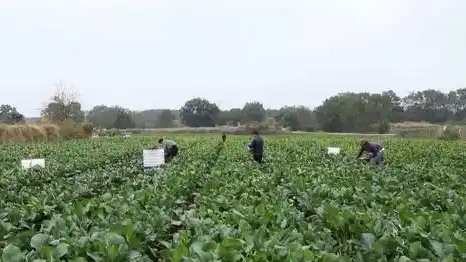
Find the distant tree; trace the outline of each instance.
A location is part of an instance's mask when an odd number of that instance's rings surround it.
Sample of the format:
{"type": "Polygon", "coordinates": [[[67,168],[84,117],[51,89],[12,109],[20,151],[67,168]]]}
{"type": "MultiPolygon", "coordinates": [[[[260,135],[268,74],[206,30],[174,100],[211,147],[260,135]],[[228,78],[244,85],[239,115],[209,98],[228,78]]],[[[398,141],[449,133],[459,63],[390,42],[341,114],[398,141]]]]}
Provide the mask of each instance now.
{"type": "Polygon", "coordinates": [[[51,100],[45,107],[41,112],[41,116],[49,120],[54,122],[58,121],[71,120],[78,122],[82,122],[84,120],[84,116],[78,97],[79,96],[77,92],[61,83],[56,85],[56,93],[52,96],[51,100]]]}
{"type": "Polygon", "coordinates": [[[218,107],[215,103],[210,103],[208,100],[200,98],[195,98],[186,102],[183,107],[181,107],[180,111],[180,115],[181,121],[184,125],[192,127],[206,127],[215,126],[216,121],[220,111],[218,107]]]}
{"type": "MultiPolygon", "coordinates": [[[[150,110],[137,111],[133,111],[133,113],[132,117],[135,123],[137,128],[156,128],[159,123],[158,124],[158,119],[164,110],[165,109],[148,109],[150,110]]],[[[176,120],[178,112],[175,113],[176,110],[170,110],[172,114],[173,114],[175,118],[174,120],[176,120]]]]}
{"type": "Polygon", "coordinates": [[[95,106],[88,112],[87,119],[89,122],[93,123],[94,126],[102,128],[106,128],[108,129],[113,128],[115,122],[117,118],[119,107],[110,107],[103,105],[97,105],[99,106],[95,106]]]}
{"type": "Polygon", "coordinates": [[[285,106],[280,109],[278,114],[275,119],[276,119],[278,123],[284,127],[290,128],[291,130],[296,131],[300,129],[300,124],[299,124],[295,107],[287,106],[285,106]]]}
{"type": "Polygon", "coordinates": [[[168,109],[164,109],[166,110],[162,110],[156,121],[156,127],[159,128],[170,128],[174,127],[174,121],[176,118],[176,116],[168,109]]]}
{"type": "Polygon", "coordinates": [[[379,128],[377,130],[379,134],[384,134],[389,133],[390,129],[390,123],[386,120],[384,120],[380,122],[377,127],[379,128]]]}
{"type": "Polygon", "coordinates": [[[295,131],[299,130],[306,131],[315,131],[318,127],[317,121],[314,116],[312,111],[308,108],[303,106],[285,106],[280,109],[275,119],[283,126],[295,131]]]}
{"type": "Polygon", "coordinates": [[[113,124],[113,127],[119,129],[125,129],[134,128],[135,126],[135,124],[131,116],[131,111],[122,108],[118,108],[116,118],[113,124]]]}
{"type": "Polygon", "coordinates": [[[310,131],[316,131],[319,129],[319,125],[317,121],[316,117],[313,111],[308,108],[304,106],[297,106],[296,109],[297,119],[299,124],[300,130],[312,132],[310,131]]]}
{"type": "Polygon", "coordinates": [[[255,101],[253,102],[248,102],[243,106],[242,111],[242,120],[245,122],[260,122],[265,120],[266,118],[266,111],[264,108],[262,103],[255,101]]]}
{"type": "Polygon", "coordinates": [[[353,93],[349,92],[336,95],[326,99],[322,105],[316,108],[315,112],[319,123],[323,130],[329,132],[388,132],[389,126],[386,125],[390,121],[396,121],[404,119],[404,110],[401,105],[399,97],[392,91],[388,91],[381,94],[359,93],[353,93]]]}
{"type": "Polygon", "coordinates": [[[231,125],[235,126],[239,123],[241,122],[242,116],[242,110],[239,108],[231,108],[233,109],[221,111],[218,116],[217,119],[217,124],[220,125],[231,125]]]}
{"type": "MultiPolygon", "coordinates": [[[[117,116],[119,110],[127,110],[117,106],[113,106],[99,105],[94,107],[88,112],[87,119],[88,121],[93,123],[96,127],[112,129],[117,116]]],[[[135,125],[135,128],[155,128],[162,123],[157,122],[159,118],[162,114],[165,109],[149,109],[151,110],[137,111],[131,111],[131,118],[135,125]]],[[[174,116],[173,123],[176,119],[176,110],[170,110],[170,113],[174,116]]]]}
{"type": "Polygon", "coordinates": [[[373,120],[370,115],[375,112],[371,110],[370,93],[351,93],[342,93],[331,97],[325,100],[323,104],[316,109],[316,114],[319,122],[323,130],[327,132],[365,132],[369,130],[372,124],[376,123],[377,120],[373,120]]]}
{"type": "Polygon", "coordinates": [[[466,88],[462,88],[464,89],[458,89],[449,93],[448,96],[450,110],[454,115],[453,120],[456,121],[465,121],[466,119],[466,88]]]}
{"type": "Polygon", "coordinates": [[[450,101],[448,95],[441,92],[437,90],[429,89],[424,91],[412,92],[403,98],[403,103],[406,108],[405,113],[407,120],[412,121],[426,121],[432,123],[443,123],[454,117],[454,113],[451,109],[450,103],[456,104],[454,101],[450,101]]]}
{"type": "Polygon", "coordinates": [[[267,117],[275,118],[276,119],[280,112],[280,109],[266,109],[266,113],[267,117]]]}
{"type": "MultiPolygon", "coordinates": [[[[412,92],[404,97],[399,97],[394,91],[390,90],[379,93],[341,93],[328,98],[319,106],[313,110],[303,106],[287,106],[280,109],[265,109],[260,101],[246,103],[242,108],[235,108],[221,111],[215,103],[210,103],[207,99],[195,98],[187,101],[180,110],[153,109],[136,112],[130,112],[130,117],[135,126],[152,128],[158,126],[169,126],[173,123],[196,127],[204,126],[248,124],[248,122],[266,122],[273,118],[282,125],[294,130],[306,130],[310,131],[318,129],[330,132],[374,132],[385,133],[389,131],[392,122],[415,121],[422,121],[434,123],[466,124],[466,87],[445,93],[431,89],[420,91],[412,92]]],[[[42,113],[52,119],[74,118],[79,120],[81,112],[78,99],[60,99],[66,95],[57,95],[45,108],[42,113]],[[67,103],[59,101],[71,101],[67,103]],[[64,107],[65,103],[69,107],[64,107]]],[[[114,125],[121,108],[117,106],[108,106],[100,105],[90,110],[87,119],[98,127],[110,128],[114,125]]],[[[5,117],[1,121],[6,122],[5,117]]],[[[66,92],[56,92],[62,94],[66,92]]]]}
{"type": "Polygon", "coordinates": [[[24,115],[18,112],[16,108],[9,105],[5,104],[0,106],[0,122],[6,124],[13,124],[17,123],[22,122],[25,120],[24,115]]]}

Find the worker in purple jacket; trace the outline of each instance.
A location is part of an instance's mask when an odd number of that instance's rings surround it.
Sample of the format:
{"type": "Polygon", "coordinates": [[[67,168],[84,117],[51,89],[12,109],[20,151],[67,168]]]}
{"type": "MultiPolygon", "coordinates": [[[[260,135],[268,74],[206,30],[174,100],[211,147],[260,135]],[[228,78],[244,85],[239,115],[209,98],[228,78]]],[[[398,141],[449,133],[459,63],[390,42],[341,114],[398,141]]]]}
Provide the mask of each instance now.
{"type": "Polygon", "coordinates": [[[363,152],[367,152],[369,156],[366,160],[373,160],[376,165],[379,165],[383,163],[384,159],[384,151],[383,147],[376,143],[371,143],[365,140],[361,140],[361,148],[357,158],[360,158],[363,153],[363,152]]]}

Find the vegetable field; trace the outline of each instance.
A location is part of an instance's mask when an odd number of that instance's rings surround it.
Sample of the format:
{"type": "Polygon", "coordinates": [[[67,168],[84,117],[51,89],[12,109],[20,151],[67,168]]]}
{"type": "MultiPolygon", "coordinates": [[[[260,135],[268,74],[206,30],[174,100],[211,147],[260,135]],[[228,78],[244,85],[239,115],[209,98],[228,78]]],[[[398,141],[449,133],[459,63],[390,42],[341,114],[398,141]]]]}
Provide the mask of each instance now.
{"type": "Polygon", "coordinates": [[[171,138],[179,142],[180,154],[162,171],[145,175],[142,168],[142,149],[151,146],[157,137],[110,138],[37,144],[5,144],[0,146],[0,243],[1,261],[81,261],[254,261],[319,261],[326,262],[349,261],[420,261],[466,261],[466,156],[463,144],[455,142],[391,139],[380,142],[386,147],[387,167],[377,167],[361,164],[356,159],[358,140],[353,137],[318,137],[305,135],[266,137],[266,163],[261,166],[254,163],[243,147],[249,137],[230,136],[224,145],[218,135],[175,135],[171,138]],[[46,168],[26,171],[20,169],[20,160],[29,157],[46,157],[46,168]],[[325,149],[330,146],[342,147],[342,155],[328,156],[325,149]]]}

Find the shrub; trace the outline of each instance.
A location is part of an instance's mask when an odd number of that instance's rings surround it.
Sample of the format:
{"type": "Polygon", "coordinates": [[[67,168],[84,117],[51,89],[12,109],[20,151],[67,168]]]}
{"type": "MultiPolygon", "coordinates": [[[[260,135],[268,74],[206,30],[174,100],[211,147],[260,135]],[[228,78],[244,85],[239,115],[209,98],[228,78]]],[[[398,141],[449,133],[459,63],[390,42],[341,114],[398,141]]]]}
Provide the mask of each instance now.
{"type": "Polygon", "coordinates": [[[378,130],[377,130],[379,134],[385,134],[389,133],[390,129],[390,123],[387,121],[385,120],[381,122],[378,126],[378,130]]]}
{"type": "Polygon", "coordinates": [[[94,129],[92,123],[84,123],[83,125],[82,123],[82,128],[86,136],[88,137],[92,136],[94,129]]]}
{"type": "Polygon", "coordinates": [[[450,125],[445,125],[441,134],[438,138],[441,140],[459,140],[460,138],[460,131],[458,127],[450,125]]]}
{"type": "Polygon", "coordinates": [[[53,124],[44,124],[40,125],[36,125],[36,126],[40,126],[44,131],[46,135],[46,139],[52,140],[60,138],[59,137],[59,131],[60,127],[57,125],[53,124]]]}
{"type": "Polygon", "coordinates": [[[61,139],[67,139],[76,138],[78,139],[87,137],[84,130],[82,125],[81,124],[71,120],[66,120],[59,123],[59,135],[61,139]]]}

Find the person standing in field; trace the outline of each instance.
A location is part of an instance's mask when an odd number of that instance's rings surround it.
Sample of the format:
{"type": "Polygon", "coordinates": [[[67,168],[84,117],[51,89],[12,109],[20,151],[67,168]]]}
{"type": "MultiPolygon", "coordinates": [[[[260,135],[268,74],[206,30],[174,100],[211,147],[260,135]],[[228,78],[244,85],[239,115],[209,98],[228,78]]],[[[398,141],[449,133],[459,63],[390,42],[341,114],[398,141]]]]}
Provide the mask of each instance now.
{"type": "Polygon", "coordinates": [[[164,150],[165,163],[167,163],[171,161],[178,153],[178,148],[177,143],[171,140],[160,138],[158,141],[161,146],[163,146],[164,150]]]}
{"type": "Polygon", "coordinates": [[[262,138],[257,131],[254,131],[252,140],[247,146],[249,150],[249,151],[252,155],[254,160],[260,164],[262,163],[264,147],[264,142],[262,138]]]}
{"type": "Polygon", "coordinates": [[[222,137],[222,141],[225,142],[226,140],[226,136],[225,132],[223,132],[222,137]]]}
{"type": "Polygon", "coordinates": [[[367,152],[368,156],[367,160],[371,161],[371,160],[377,165],[381,165],[384,161],[384,150],[382,146],[376,143],[371,143],[366,140],[362,140],[360,144],[360,150],[358,155],[357,158],[360,158],[363,153],[363,152],[367,152]]]}

